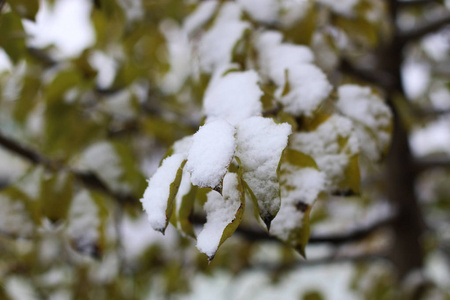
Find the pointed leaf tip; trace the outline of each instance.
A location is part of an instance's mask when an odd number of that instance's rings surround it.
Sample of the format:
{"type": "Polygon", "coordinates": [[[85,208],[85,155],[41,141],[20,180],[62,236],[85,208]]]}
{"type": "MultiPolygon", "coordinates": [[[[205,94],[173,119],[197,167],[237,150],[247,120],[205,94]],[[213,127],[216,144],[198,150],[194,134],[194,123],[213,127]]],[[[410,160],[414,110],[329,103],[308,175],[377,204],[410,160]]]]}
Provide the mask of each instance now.
{"type": "Polygon", "coordinates": [[[296,247],[295,246],[295,250],[306,260],[307,258],[305,250],[305,247],[301,245],[300,245],[296,247]]]}

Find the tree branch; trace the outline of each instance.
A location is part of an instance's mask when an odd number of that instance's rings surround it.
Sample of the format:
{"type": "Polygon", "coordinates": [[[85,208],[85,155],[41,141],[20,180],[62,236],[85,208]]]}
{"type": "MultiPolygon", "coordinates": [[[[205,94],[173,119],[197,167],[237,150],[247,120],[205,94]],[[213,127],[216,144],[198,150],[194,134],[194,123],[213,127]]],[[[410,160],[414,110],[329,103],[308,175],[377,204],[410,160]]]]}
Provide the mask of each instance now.
{"type": "MultiPolygon", "coordinates": [[[[360,241],[382,228],[390,225],[397,216],[394,214],[365,227],[341,234],[337,234],[327,235],[323,234],[319,235],[312,235],[309,240],[308,244],[315,244],[328,243],[336,246],[348,243],[360,241]]],[[[258,241],[262,240],[267,241],[279,241],[276,237],[272,236],[266,231],[261,228],[245,225],[240,225],[235,233],[243,237],[248,241],[258,241]]],[[[190,221],[194,224],[204,224],[206,221],[206,216],[196,214],[191,216],[190,221]]]]}
{"type": "Polygon", "coordinates": [[[356,66],[349,61],[347,59],[343,58],[340,63],[339,68],[341,72],[346,73],[359,79],[378,86],[385,88],[391,87],[393,84],[393,78],[387,73],[380,70],[371,69],[365,68],[361,68],[356,66]]]}
{"type": "Polygon", "coordinates": [[[11,138],[6,136],[0,131],[0,145],[11,152],[27,160],[33,164],[40,165],[51,171],[65,170],[71,172],[79,182],[88,188],[99,191],[115,199],[120,203],[136,202],[137,198],[130,194],[123,194],[112,191],[97,175],[90,171],[84,171],[73,169],[63,165],[59,162],[48,158],[31,148],[25,146],[11,138]]]}
{"type": "Polygon", "coordinates": [[[416,159],[414,163],[416,172],[420,173],[429,169],[442,167],[446,168],[450,168],[450,157],[431,157],[429,158],[422,158],[416,159]]]}
{"type": "Polygon", "coordinates": [[[398,40],[401,45],[403,45],[407,43],[421,38],[430,33],[437,31],[445,26],[450,24],[450,13],[447,13],[442,16],[426,23],[421,25],[419,25],[415,28],[401,32],[399,32],[398,36],[398,40]]]}
{"type": "Polygon", "coordinates": [[[248,269],[255,269],[267,271],[288,271],[293,270],[299,267],[310,267],[329,264],[335,264],[349,262],[365,262],[379,260],[387,260],[386,256],[380,253],[381,254],[369,254],[353,255],[339,256],[333,255],[315,259],[305,260],[301,260],[293,262],[289,262],[257,263],[249,266],[248,269]]]}

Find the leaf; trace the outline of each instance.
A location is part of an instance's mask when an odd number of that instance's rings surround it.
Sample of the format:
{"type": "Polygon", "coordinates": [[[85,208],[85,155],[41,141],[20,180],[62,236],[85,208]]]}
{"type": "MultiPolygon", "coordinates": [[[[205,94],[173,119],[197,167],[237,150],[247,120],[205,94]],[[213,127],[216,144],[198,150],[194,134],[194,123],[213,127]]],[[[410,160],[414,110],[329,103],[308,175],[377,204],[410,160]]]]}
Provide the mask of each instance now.
{"type": "Polygon", "coordinates": [[[13,62],[16,63],[22,58],[26,51],[25,38],[25,32],[20,18],[16,14],[12,13],[2,13],[0,16],[0,47],[4,49],[13,62]]]}
{"type": "Polygon", "coordinates": [[[353,84],[347,84],[339,87],[338,92],[338,96],[337,107],[339,111],[353,120],[355,124],[356,132],[361,145],[362,153],[373,162],[380,160],[382,154],[386,152],[390,142],[392,127],[392,113],[389,108],[378,95],[372,92],[370,88],[360,86],[353,84]]]}
{"type": "Polygon", "coordinates": [[[192,185],[190,179],[190,173],[186,171],[183,171],[182,177],[179,189],[175,199],[176,205],[176,213],[174,214],[176,222],[176,226],[184,233],[189,236],[195,237],[193,227],[189,220],[189,218],[192,213],[197,192],[197,187],[192,185]]]}
{"type": "Polygon", "coordinates": [[[188,155],[188,160],[185,169],[191,173],[191,183],[200,187],[207,187],[221,191],[222,187],[222,181],[228,169],[234,154],[236,146],[236,142],[234,137],[235,133],[235,128],[227,122],[219,119],[208,123],[201,127],[193,137],[193,142],[188,155]]]}
{"type": "Polygon", "coordinates": [[[233,234],[239,225],[242,219],[245,205],[243,187],[240,179],[236,173],[227,173],[224,179],[224,183],[223,196],[215,191],[211,191],[207,194],[208,199],[204,206],[207,216],[207,221],[197,238],[197,247],[201,252],[206,254],[210,261],[213,259],[220,245],[233,234]]]}
{"type": "Polygon", "coordinates": [[[99,258],[102,254],[106,244],[106,235],[108,216],[108,210],[106,206],[106,198],[100,193],[89,191],[83,189],[76,194],[73,200],[69,211],[67,233],[70,238],[71,244],[74,249],[82,254],[86,254],[95,258],[99,258]]]}
{"type": "Polygon", "coordinates": [[[286,149],[284,154],[280,163],[280,184],[281,208],[272,223],[271,234],[277,237],[294,248],[305,258],[305,247],[309,239],[310,231],[309,216],[312,206],[321,193],[325,190],[325,175],[317,169],[314,161],[308,156],[294,150],[286,149]]]}
{"type": "Polygon", "coordinates": [[[72,200],[74,180],[73,175],[67,172],[59,172],[59,173],[47,175],[42,177],[41,182],[40,197],[39,197],[42,213],[47,218],[54,222],[61,220],[65,220],[72,200]]]}
{"type": "Polygon", "coordinates": [[[344,179],[342,183],[341,184],[343,188],[343,189],[348,188],[355,194],[360,194],[360,188],[361,180],[359,162],[359,155],[355,155],[351,157],[350,156],[349,162],[344,174],[344,179]]]}
{"type": "Polygon", "coordinates": [[[236,156],[240,162],[240,168],[242,168],[243,179],[251,192],[252,197],[256,201],[260,216],[268,228],[270,228],[270,223],[277,213],[280,207],[279,185],[278,181],[277,170],[283,150],[287,146],[288,138],[291,132],[291,128],[287,123],[277,124],[271,119],[259,117],[252,117],[240,123],[237,130],[237,138],[238,144],[236,152],[236,156]]]}
{"type": "Polygon", "coordinates": [[[144,210],[148,213],[148,218],[153,229],[164,233],[173,212],[174,200],[178,191],[181,180],[182,172],[184,166],[186,162],[184,154],[174,154],[164,160],[162,164],[148,182],[149,182],[148,186],[141,200],[144,210]]]}
{"type": "Polygon", "coordinates": [[[9,4],[11,6],[12,10],[18,14],[23,18],[30,19],[28,20],[35,21],[35,17],[39,9],[39,1],[37,0],[6,0],[9,4]]]}

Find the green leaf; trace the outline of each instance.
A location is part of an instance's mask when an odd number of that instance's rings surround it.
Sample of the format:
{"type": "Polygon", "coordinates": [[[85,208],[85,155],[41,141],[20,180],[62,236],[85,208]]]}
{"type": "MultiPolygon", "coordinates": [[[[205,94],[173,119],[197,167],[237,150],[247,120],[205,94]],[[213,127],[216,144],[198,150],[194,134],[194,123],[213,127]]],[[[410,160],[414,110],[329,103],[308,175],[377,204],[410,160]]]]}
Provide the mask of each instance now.
{"type": "Polygon", "coordinates": [[[35,17],[39,9],[39,1],[37,0],[6,0],[9,4],[14,12],[15,12],[23,18],[30,19],[28,20],[35,21],[35,17]]]}
{"type": "Polygon", "coordinates": [[[26,51],[25,36],[26,36],[20,17],[13,13],[2,13],[0,16],[0,47],[4,49],[4,50],[15,64],[23,57],[26,51]]]}
{"type": "Polygon", "coordinates": [[[191,184],[190,179],[190,173],[184,170],[178,191],[175,199],[176,205],[176,212],[177,213],[173,214],[175,223],[178,228],[187,235],[195,238],[193,227],[189,219],[193,211],[196,196],[197,192],[197,187],[191,184]]]}
{"type": "Polygon", "coordinates": [[[344,174],[344,179],[341,185],[344,189],[348,188],[355,194],[360,194],[360,188],[361,180],[359,162],[359,155],[354,155],[349,158],[349,162],[344,174]]]}
{"type": "Polygon", "coordinates": [[[74,178],[73,175],[65,171],[54,174],[50,174],[47,176],[43,176],[41,180],[40,199],[40,204],[43,216],[44,216],[54,222],[66,219],[73,195],[74,178]]]}
{"type": "Polygon", "coordinates": [[[305,247],[309,239],[310,233],[310,224],[309,217],[311,209],[316,200],[325,191],[325,175],[319,171],[315,162],[311,157],[300,152],[287,148],[284,152],[280,163],[279,174],[281,202],[281,206],[277,216],[272,223],[271,234],[277,237],[298,251],[305,258],[305,247]]]}

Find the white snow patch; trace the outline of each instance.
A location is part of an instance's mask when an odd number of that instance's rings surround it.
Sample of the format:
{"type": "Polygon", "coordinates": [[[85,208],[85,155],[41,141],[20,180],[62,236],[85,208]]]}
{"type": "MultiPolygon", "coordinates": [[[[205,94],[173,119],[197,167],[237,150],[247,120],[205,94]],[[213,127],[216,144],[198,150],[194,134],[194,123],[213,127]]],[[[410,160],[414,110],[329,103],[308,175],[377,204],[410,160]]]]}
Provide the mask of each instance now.
{"type": "Polygon", "coordinates": [[[70,208],[69,215],[69,222],[67,230],[68,235],[73,239],[77,240],[80,245],[88,245],[96,243],[99,237],[99,229],[100,223],[99,214],[99,210],[93,199],[89,192],[83,190],[75,195],[70,208]]]}
{"type": "MultiPolygon", "coordinates": [[[[280,97],[280,101],[283,105],[285,111],[295,115],[302,115],[310,116],[328,96],[333,88],[328,81],[325,74],[317,67],[311,64],[305,64],[303,65],[293,66],[288,69],[288,78],[290,86],[290,91],[287,95],[280,97]]],[[[279,87],[278,94],[282,93],[282,87],[279,87]]]]}
{"type": "Polygon", "coordinates": [[[355,5],[360,1],[358,0],[342,0],[338,1],[330,0],[315,0],[318,2],[330,7],[330,9],[337,13],[345,16],[350,17],[354,16],[354,9],[355,5]]]}
{"type": "Polygon", "coordinates": [[[216,1],[202,1],[198,6],[195,11],[191,14],[184,20],[183,29],[186,34],[191,35],[194,33],[210,19],[213,15],[219,3],[216,1]]]}
{"type": "Polygon", "coordinates": [[[243,72],[232,72],[220,77],[210,84],[207,90],[204,101],[203,106],[206,115],[208,119],[215,119],[219,118],[224,119],[234,126],[239,122],[250,117],[260,115],[262,111],[262,105],[259,99],[263,94],[258,85],[258,76],[255,71],[250,70],[243,72]]]}
{"type": "Polygon", "coordinates": [[[241,11],[238,5],[233,2],[225,2],[222,7],[218,15],[212,28],[204,34],[198,46],[198,56],[200,60],[200,65],[202,70],[208,73],[212,73],[217,68],[229,63],[231,61],[232,51],[238,40],[242,37],[245,30],[250,27],[249,22],[240,21],[241,11]]]}
{"type": "Polygon", "coordinates": [[[234,154],[236,146],[236,142],[234,137],[235,133],[235,128],[227,122],[223,120],[217,120],[208,123],[201,127],[193,137],[193,142],[188,155],[188,160],[185,169],[191,173],[191,180],[192,184],[202,187],[209,187],[213,188],[221,186],[221,182],[227,171],[234,154]]]}
{"type": "Polygon", "coordinates": [[[223,197],[217,191],[212,191],[207,194],[207,201],[204,206],[207,217],[207,221],[197,238],[197,248],[209,257],[213,257],[218,249],[224,230],[235,218],[237,212],[241,205],[240,192],[238,188],[238,176],[234,173],[228,173],[224,178],[224,182],[223,197]]]}
{"type": "Polygon", "coordinates": [[[73,1],[71,0],[59,0],[55,4],[52,10],[46,1],[42,1],[36,17],[36,22],[25,20],[23,22],[26,31],[31,37],[29,40],[30,45],[35,47],[42,48],[54,44],[58,51],[58,56],[65,57],[71,57],[79,55],[82,51],[94,43],[95,36],[90,17],[92,2],[88,0],[73,1]]]}
{"type": "Polygon", "coordinates": [[[319,171],[312,168],[300,168],[286,164],[281,166],[280,186],[281,194],[281,207],[271,226],[271,233],[284,241],[288,241],[292,232],[300,230],[302,226],[302,221],[305,213],[298,209],[297,209],[296,205],[301,202],[311,206],[317,198],[320,192],[324,190],[325,186],[325,175],[319,171]]]}
{"type": "Polygon", "coordinates": [[[403,86],[406,94],[409,99],[417,99],[423,96],[426,92],[430,82],[431,76],[430,68],[426,63],[414,62],[406,62],[401,69],[403,86]]]}
{"type": "Polygon", "coordinates": [[[185,159],[184,155],[180,154],[174,154],[163,161],[161,166],[151,178],[148,182],[149,184],[141,200],[144,210],[148,213],[148,218],[153,229],[159,231],[164,231],[167,221],[166,211],[170,192],[170,186],[176,178],[177,173],[181,165],[185,159]]]}
{"type": "Polygon", "coordinates": [[[338,182],[342,180],[346,168],[349,162],[349,157],[355,154],[359,153],[359,143],[355,133],[352,121],[344,117],[337,115],[333,115],[319,126],[315,131],[294,133],[291,137],[291,148],[312,156],[316,162],[320,170],[326,174],[327,178],[326,183],[327,189],[333,189],[338,182]],[[348,140],[341,149],[339,142],[342,138],[348,140]]]}
{"type": "Polygon", "coordinates": [[[410,141],[414,154],[418,156],[422,156],[439,153],[446,153],[450,154],[450,118],[442,118],[436,121],[428,123],[426,127],[414,129],[410,137],[410,141]]]}
{"type": "Polygon", "coordinates": [[[255,21],[267,24],[271,24],[276,22],[278,18],[278,14],[280,9],[278,0],[237,0],[237,2],[255,21]]]}
{"type": "Polygon", "coordinates": [[[356,128],[360,124],[364,125],[368,130],[359,127],[356,131],[363,152],[373,161],[378,160],[382,152],[387,146],[390,140],[389,128],[391,124],[392,114],[387,105],[367,87],[361,87],[357,85],[347,84],[339,87],[338,92],[338,97],[337,106],[341,113],[356,121],[356,128]],[[376,140],[373,139],[375,135],[376,140]]]}
{"type": "Polygon", "coordinates": [[[257,199],[260,212],[274,216],[280,208],[279,185],[276,171],[281,157],[282,152],[287,145],[288,137],[291,133],[291,126],[286,123],[280,124],[276,124],[272,119],[260,117],[253,117],[243,121],[238,125],[237,134],[238,145],[236,155],[240,160],[244,172],[243,177],[257,199]]]}

